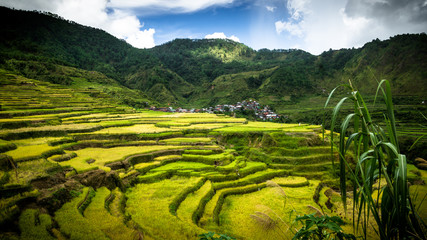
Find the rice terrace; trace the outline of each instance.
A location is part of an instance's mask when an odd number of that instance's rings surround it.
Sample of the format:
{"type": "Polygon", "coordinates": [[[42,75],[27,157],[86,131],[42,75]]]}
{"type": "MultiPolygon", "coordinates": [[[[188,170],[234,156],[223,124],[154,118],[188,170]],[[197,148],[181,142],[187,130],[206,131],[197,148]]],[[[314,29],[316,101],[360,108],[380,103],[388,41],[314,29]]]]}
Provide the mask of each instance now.
{"type": "Polygon", "coordinates": [[[357,49],[330,50],[317,56],[301,50],[255,50],[232,40],[215,39],[199,40],[179,39],[148,49],[137,49],[101,30],[83,26],[53,14],[18,10],[0,7],[0,13],[12,20],[0,24],[0,239],[283,239],[426,239],[427,206],[426,115],[427,38],[425,33],[399,35],[384,41],[375,40],[357,49]],[[242,102],[253,104],[244,109],[242,102]]]}

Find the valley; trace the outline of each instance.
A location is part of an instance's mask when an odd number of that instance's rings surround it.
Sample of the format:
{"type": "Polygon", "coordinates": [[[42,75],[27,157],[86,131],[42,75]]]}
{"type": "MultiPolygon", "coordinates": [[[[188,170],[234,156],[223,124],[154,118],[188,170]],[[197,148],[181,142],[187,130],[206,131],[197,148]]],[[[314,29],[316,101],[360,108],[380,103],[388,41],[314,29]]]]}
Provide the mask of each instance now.
{"type": "MultiPolygon", "coordinates": [[[[3,72],[1,94],[4,109],[0,134],[2,138],[2,200],[2,225],[11,227],[6,229],[20,231],[22,238],[36,233],[46,237],[91,238],[133,239],[140,233],[147,239],[182,238],[197,239],[197,235],[209,230],[253,238],[262,231],[261,225],[256,233],[237,231],[228,228],[228,221],[248,222],[256,227],[250,216],[256,212],[259,204],[263,204],[265,209],[274,208],[283,217],[291,210],[274,186],[270,186],[264,182],[269,180],[289,191],[288,195],[295,190],[301,191],[306,197],[299,210],[302,214],[310,205],[330,211],[324,204],[328,197],[322,193],[322,201],[316,203],[312,198],[319,186],[321,180],[334,182],[330,174],[329,147],[319,139],[320,126],[309,125],[249,122],[245,119],[205,113],[167,113],[144,110],[136,111],[128,107],[107,104],[107,98],[91,98],[87,92],[71,91],[58,85],[37,81],[3,72]],[[232,212],[232,202],[237,195],[248,197],[253,204],[243,213],[235,216],[232,212]],[[265,192],[268,198],[260,202],[257,195],[265,192]],[[28,209],[28,203],[37,204],[38,209],[28,209]],[[13,219],[20,219],[15,227],[13,219]],[[229,219],[231,215],[240,219],[229,219]],[[10,166],[12,161],[16,169],[10,166]]],[[[3,236],[15,237],[6,231],[3,236]]]]}
{"type": "MultiPolygon", "coordinates": [[[[361,157],[355,144],[348,141],[345,156],[340,155],[341,141],[358,139],[351,132],[359,129],[355,121],[345,132],[339,133],[339,127],[349,123],[348,114],[357,109],[354,102],[341,100],[350,90],[333,88],[351,82],[364,96],[363,108],[369,108],[371,121],[366,124],[385,129],[380,135],[385,139],[391,136],[386,113],[390,109],[381,102],[389,100],[381,95],[376,96],[378,83],[385,78],[389,79],[400,147],[399,151],[406,155],[405,185],[421,220],[427,221],[427,185],[427,161],[426,119],[427,39],[426,33],[399,35],[383,41],[376,39],[357,49],[330,50],[316,56],[302,50],[254,50],[240,43],[222,39],[177,39],[150,49],[137,49],[101,30],[80,25],[53,14],[15,10],[0,6],[0,14],[10,19],[0,24],[0,239],[199,239],[210,232],[226,235],[230,239],[291,239],[303,225],[295,219],[306,214],[313,214],[317,217],[333,216],[343,220],[342,231],[361,237],[364,229],[354,227],[352,222],[361,216],[361,209],[353,209],[354,196],[341,194],[340,189],[358,189],[348,173],[347,185],[342,185],[340,169],[347,168],[357,173],[361,157]],[[343,158],[350,164],[345,167],[337,167],[343,158]],[[338,103],[341,108],[339,114],[332,106],[338,103]]],[[[381,205],[379,190],[386,186],[386,177],[375,175],[370,196],[377,205],[381,205]]],[[[366,239],[380,239],[374,229],[375,218],[366,219],[366,239]]],[[[370,149],[379,155],[391,152],[379,147],[380,143],[370,149]]]]}
{"type": "MultiPolygon", "coordinates": [[[[347,223],[343,229],[351,233],[351,207],[345,214],[338,191],[338,180],[330,160],[338,155],[331,156],[329,142],[323,138],[320,125],[262,122],[253,122],[220,114],[198,113],[169,113],[135,109],[117,104],[113,98],[100,94],[95,89],[91,91],[75,89],[27,78],[3,71],[1,75],[2,127],[1,131],[1,211],[2,239],[30,238],[57,239],[133,239],[142,237],[146,239],[198,239],[198,235],[210,231],[227,234],[239,239],[286,239],[292,237],[298,226],[293,223],[293,218],[299,215],[313,212],[343,217],[347,223]]],[[[427,180],[427,172],[409,165],[408,178],[414,183],[427,180]]],[[[427,191],[426,185],[414,185],[418,194],[427,191]]]]}

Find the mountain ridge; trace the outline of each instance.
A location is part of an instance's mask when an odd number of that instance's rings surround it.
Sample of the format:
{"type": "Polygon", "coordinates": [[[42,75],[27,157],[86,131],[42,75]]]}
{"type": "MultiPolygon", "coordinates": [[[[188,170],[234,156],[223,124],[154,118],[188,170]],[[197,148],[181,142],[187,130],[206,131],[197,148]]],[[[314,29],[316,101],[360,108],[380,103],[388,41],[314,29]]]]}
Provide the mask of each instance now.
{"type": "Polygon", "coordinates": [[[55,72],[55,66],[69,66],[102,73],[126,87],[144,92],[152,103],[158,102],[162,105],[201,107],[249,98],[257,99],[263,104],[279,106],[297,101],[303,96],[314,96],[321,95],[349,79],[363,92],[373,94],[376,89],[376,83],[379,79],[388,78],[391,82],[395,94],[425,97],[427,74],[427,39],[426,33],[398,35],[383,41],[376,39],[359,48],[326,51],[316,56],[302,50],[275,50],[261,49],[257,51],[241,43],[220,39],[176,39],[150,49],[137,49],[101,30],[80,25],[52,14],[16,10],[0,7],[0,13],[9,20],[0,22],[0,67],[29,77],[61,84],[70,84],[70,79],[55,72]]]}

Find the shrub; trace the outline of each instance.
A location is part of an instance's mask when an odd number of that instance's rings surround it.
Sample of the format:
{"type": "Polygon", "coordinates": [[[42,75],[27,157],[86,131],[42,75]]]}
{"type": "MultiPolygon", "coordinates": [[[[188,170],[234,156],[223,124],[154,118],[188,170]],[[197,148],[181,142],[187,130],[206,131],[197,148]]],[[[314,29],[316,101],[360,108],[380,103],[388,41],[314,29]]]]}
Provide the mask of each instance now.
{"type": "Polygon", "coordinates": [[[209,233],[200,234],[199,237],[200,237],[199,240],[235,240],[235,238],[228,236],[224,234],[219,234],[219,237],[216,237],[214,232],[207,232],[209,233]]]}
{"type": "Polygon", "coordinates": [[[340,226],[344,224],[343,220],[340,218],[335,216],[331,217],[324,215],[318,217],[313,214],[306,215],[297,217],[295,220],[296,222],[300,221],[304,226],[299,230],[296,233],[292,239],[294,240],[305,239],[319,239],[317,240],[326,239],[324,240],[333,239],[350,239],[357,240],[353,234],[345,234],[340,226]]]}

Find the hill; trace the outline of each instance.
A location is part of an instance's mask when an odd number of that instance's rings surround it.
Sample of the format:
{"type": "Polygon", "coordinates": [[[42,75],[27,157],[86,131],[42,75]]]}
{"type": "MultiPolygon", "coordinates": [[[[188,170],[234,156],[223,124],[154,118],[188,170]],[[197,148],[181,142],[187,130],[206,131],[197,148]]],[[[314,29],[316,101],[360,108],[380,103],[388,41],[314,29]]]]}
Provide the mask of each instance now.
{"type": "MultiPolygon", "coordinates": [[[[339,192],[338,168],[331,163],[338,160],[338,154],[331,153],[330,138],[322,139],[321,123],[325,112],[323,105],[328,92],[339,83],[352,79],[367,95],[365,99],[374,119],[383,118],[382,107],[372,104],[376,84],[371,84],[376,78],[388,77],[393,84],[397,126],[401,151],[407,154],[407,160],[425,166],[417,157],[426,158],[427,143],[424,139],[412,146],[416,139],[426,134],[419,112],[426,112],[426,106],[419,101],[425,97],[426,63],[426,34],[397,36],[385,41],[375,40],[358,49],[331,50],[315,56],[301,50],[254,50],[242,44],[226,40],[200,40],[178,39],[151,49],[137,49],[101,30],[82,26],[51,14],[18,11],[0,7],[1,17],[9,19],[0,23],[0,239],[199,239],[198,235],[211,231],[242,239],[287,239],[294,235],[289,229],[295,216],[315,212],[345,218],[344,232],[353,232],[353,207],[344,208],[339,192]],[[157,112],[144,109],[152,105],[204,106],[239,101],[245,98],[255,98],[265,104],[270,104],[295,123],[254,122],[222,114],[157,112]]],[[[407,177],[411,195],[424,195],[427,191],[427,172],[408,163],[407,177]]],[[[421,198],[413,198],[423,220],[427,220],[426,203],[421,198]]],[[[376,238],[375,231],[369,223],[367,239],[376,238]]],[[[356,162],[350,146],[348,159],[352,168],[356,162]]],[[[353,106],[349,101],[342,111],[353,106]]],[[[384,181],[379,180],[374,186],[381,186],[384,181]]]]}
{"type": "Polygon", "coordinates": [[[391,81],[394,94],[415,102],[425,99],[427,72],[427,34],[399,35],[384,41],[374,40],[357,49],[330,50],[317,56],[300,50],[273,50],[263,49],[256,51],[244,45],[230,40],[212,39],[195,40],[185,39],[177,39],[150,49],[137,49],[101,30],[83,26],[63,19],[55,14],[13,10],[1,7],[0,13],[9,20],[0,22],[0,67],[24,76],[54,83],[71,84],[72,80],[57,72],[58,68],[68,67],[98,72],[126,87],[144,92],[149,99],[149,103],[157,102],[161,105],[192,107],[203,107],[251,98],[272,106],[283,112],[289,105],[304,104],[307,99],[318,96],[323,96],[335,86],[350,79],[363,93],[374,94],[377,79],[387,78],[391,81]]]}

